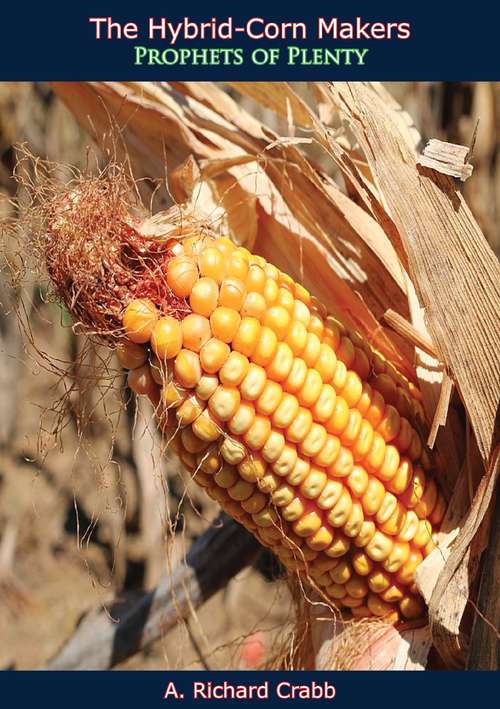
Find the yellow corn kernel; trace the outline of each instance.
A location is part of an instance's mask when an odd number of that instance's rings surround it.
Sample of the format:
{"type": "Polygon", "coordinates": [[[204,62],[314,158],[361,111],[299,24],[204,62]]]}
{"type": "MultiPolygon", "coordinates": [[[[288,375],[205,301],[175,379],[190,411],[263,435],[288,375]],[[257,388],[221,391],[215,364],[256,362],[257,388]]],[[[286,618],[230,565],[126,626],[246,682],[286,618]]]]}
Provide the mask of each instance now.
{"type": "Polygon", "coordinates": [[[412,539],[412,543],[414,547],[420,548],[425,547],[432,539],[432,526],[428,520],[423,519],[419,521],[417,531],[412,539]]]}
{"type": "Polygon", "coordinates": [[[269,494],[273,493],[281,484],[279,479],[271,470],[267,470],[265,474],[257,480],[258,489],[262,492],[269,494]]]}
{"type": "Polygon", "coordinates": [[[407,452],[408,457],[413,461],[420,459],[424,452],[421,439],[417,432],[414,429],[412,432],[412,441],[410,446],[407,452]]]}
{"type": "Polygon", "coordinates": [[[347,380],[347,368],[343,361],[337,358],[337,362],[332,384],[337,392],[342,391],[346,384],[347,380]]]}
{"type": "Polygon", "coordinates": [[[355,538],[360,533],[364,518],[363,510],[361,504],[357,500],[353,500],[351,512],[343,527],[344,532],[348,537],[355,538]]]}
{"type": "Polygon", "coordinates": [[[284,339],[285,343],[289,346],[294,356],[300,356],[304,349],[307,341],[307,330],[303,323],[297,320],[293,320],[284,339]]]}
{"type": "Polygon", "coordinates": [[[238,501],[242,501],[246,500],[251,497],[255,489],[254,485],[246,481],[242,480],[238,480],[233,486],[228,489],[228,493],[231,499],[238,501]]]}
{"type": "Polygon", "coordinates": [[[383,532],[392,536],[397,536],[401,531],[405,522],[405,510],[403,506],[398,501],[394,510],[391,516],[385,522],[380,525],[380,530],[383,532]]]}
{"type": "Polygon", "coordinates": [[[208,401],[209,408],[216,418],[222,421],[227,421],[234,416],[240,404],[241,398],[238,388],[234,387],[228,387],[220,385],[208,401]]]}
{"type": "Polygon", "coordinates": [[[382,420],[385,408],[385,403],[381,394],[373,387],[371,394],[370,406],[368,408],[365,415],[366,419],[370,422],[373,428],[376,429],[382,420]]]}
{"type": "Polygon", "coordinates": [[[181,325],[183,347],[194,352],[199,352],[205,343],[211,338],[212,334],[209,320],[204,316],[193,313],[182,320],[181,325]]]}
{"type": "Polygon", "coordinates": [[[337,565],[328,573],[334,582],[340,585],[344,585],[351,579],[352,575],[352,570],[350,565],[346,560],[341,559],[337,565]]]}
{"type": "Polygon", "coordinates": [[[332,544],[334,536],[331,530],[324,526],[321,526],[314,534],[306,539],[306,543],[309,548],[315,551],[321,551],[327,548],[332,544]]]}
{"type": "Polygon", "coordinates": [[[189,388],[194,388],[198,383],[202,375],[199,357],[196,353],[188,349],[182,349],[176,357],[174,365],[174,372],[177,382],[182,386],[189,388]]]}
{"type": "Polygon", "coordinates": [[[238,471],[241,477],[248,482],[254,482],[261,478],[265,475],[267,468],[265,461],[259,455],[255,455],[250,457],[247,456],[238,466],[238,471]]]}
{"type": "Polygon", "coordinates": [[[374,567],[374,562],[370,558],[364,551],[357,551],[352,554],[351,561],[354,570],[358,575],[363,576],[367,576],[373,571],[374,567]]]}
{"type": "Polygon", "coordinates": [[[284,390],[289,393],[294,394],[300,390],[304,383],[309,369],[303,359],[299,358],[294,358],[291,370],[286,380],[284,381],[283,386],[284,390]]]}
{"type": "Polygon", "coordinates": [[[362,497],[368,487],[370,478],[363,466],[355,465],[345,481],[354,496],[358,497],[362,497]]]}
{"type": "Polygon", "coordinates": [[[300,452],[306,457],[310,457],[312,458],[319,454],[326,442],[327,436],[326,430],[322,425],[313,422],[307,434],[300,444],[300,452]]]}
{"type": "MultiPolygon", "coordinates": [[[[204,408],[201,404],[200,400],[198,400],[196,396],[192,396],[185,399],[181,405],[176,410],[176,418],[180,426],[185,426],[194,422],[197,417],[201,414],[204,408]]],[[[189,451],[194,453],[195,451],[189,451]]]]}
{"type": "Polygon", "coordinates": [[[256,402],[255,406],[257,411],[261,414],[269,416],[275,411],[281,401],[283,392],[281,386],[276,382],[268,379],[262,392],[256,402]]]}
{"type": "Polygon", "coordinates": [[[254,363],[263,367],[267,367],[272,360],[276,352],[278,342],[275,332],[268,327],[263,326],[260,331],[258,342],[251,356],[251,358],[254,363]]]}
{"type": "Polygon", "coordinates": [[[298,284],[294,284],[294,295],[296,299],[294,305],[294,309],[293,313],[294,319],[300,320],[306,327],[308,327],[311,315],[308,305],[310,301],[310,295],[307,290],[298,284]]]}
{"type": "Polygon", "coordinates": [[[300,490],[303,496],[309,499],[315,499],[320,495],[325,486],[327,481],[327,477],[325,472],[317,468],[311,468],[309,474],[301,484],[300,486],[300,490]]]}
{"type": "Polygon", "coordinates": [[[226,276],[230,278],[235,278],[245,283],[249,271],[248,254],[246,250],[241,247],[230,254],[229,258],[227,259],[226,276]]]}
{"type": "Polygon", "coordinates": [[[340,437],[342,443],[347,446],[352,447],[359,435],[363,420],[360,412],[356,409],[351,409],[349,412],[349,417],[347,426],[341,434],[340,437]]]}
{"type": "Polygon", "coordinates": [[[208,318],[217,306],[219,295],[219,288],[215,280],[211,278],[201,277],[193,286],[189,298],[190,307],[193,312],[208,318]]]}
{"type": "Polygon", "coordinates": [[[350,540],[344,535],[336,532],[335,534],[333,543],[328,548],[323,551],[328,556],[334,558],[339,558],[345,555],[349,551],[350,547],[350,540]]]}
{"type": "Polygon", "coordinates": [[[243,501],[241,505],[245,512],[252,515],[256,514],[264,509],[268,501],[266,495],[259,492],[254,492],[250,497],[243,501]]]}
{"type": "Polygon", "coordinates": [[[218,372],[230,356],[230,349],[227,344],[215,338],[211,338],[208,342],[203,345],[200,351],[200,362],[204,371],[209,374],[214,374],[218,372]]]}
{"type": "Polygon", "coordinates": [[[265,369],[253,363],[250,363],[247,373],[241,383],[240,388],[241,396],[248,401],[255,401],[262,393],[267,381],[265,369]]]}
{"type": "Polygon", "coordinates": [[[381,479],[387,482],[391,480],[396,474],[398,470],[400,462],[400,456],[396,447],[390,444],[385,447],[384,459],[381,466],[376,472],[377,476],[381,479]]]}
{"type": "Polygon", "coordinates": [[[263,322],[267,311],[267,305],[265,299],[260,293],[254,292],[248,292],[243,302],[240,312],[242,318],[249,317],[257,319],[261,323],[263,322]]]}
{"type": "Polygon", "coordinates": [[[393,547],[393,541],[387,536],[377,530],[373,536],[365,547],[365,551],[370,558],[375,561],[378,562],[384,561],[389,555],[393,547]]]}
{"type": "Polygon", "coordinates": [[[381,506],[385,496],[385,488],[381,481],[370,475],[366,490],[361,499],[362,506],[365,514],[369,516],[375,515],[377,513],[381,506]]]}
{"type": "Polygon", "coordinates": [[[233,309],[239,312],[241,310],[246,294],[246,287],[242,281],[236,278],[229,277],[223,280],[220,287],[219,298],[219,305],[225,307],[233,309]]]}
{"type": "Polygon", "coordinates": [[[207,408],[206,408],[193,423],[192,426],[193,432],[200,438],[205,441],[209,441],[210,442],[215,441],[221,436],[221,430],[217,422],[207,408]]]}
{"type": "Polygon", "coordinates": [[[285,483],[281,483],[271,494],[271,499],[273,503],[278,507],[284,507],[290,504],[295,497],[295,492],[294,488],[285,483]]]}
{"type": "Polygon", "coordinates": [[[246,453],[245,447],[238,441],[230,437],[226,437],[220,445],[220,452],[225,461],[229,464],[234,465],[238,465],[245,459],[246,453]]]}
{"type": "Polygon", "coordinates": [[[369,594],[367,603],[368,607],[372,614],[379,617],[389,616],[394,612],[394,607],[388,603],[381,600],[378,596],[373,594],[369,594]]]}
{"type": "MultiPolygon", "coordinates": [[[[135,369],[143,365],[147,359],[147,350],[142,346],[127,339],[122,339],[118,344],[115,351],[118,359],[122,367],[126,369],[135,369]]],[[[156,383],[161,384],[161,380],[156,383]]],[[[154,378],[156,379],[153,372],[152,373],[154,378]]]]}
{"type": "Polygon", "coordinates": [[[282,515],[285,520],[289,522],[295,521],[300,519],[304,513],[304,506],[302,502],[299,497],[295,497],[287,506],[282,509],[282,515]]]}
{"type": "Polygon", "coordinates": [[[166,272],[166,278],[169,288],[178,296],[184,298],[188,296],[199,277],[198,270],[193,259],[188,256],[180,255],[168,260],[166,272]]]}
{"type": "Polygon", "coordinates": [[[147,364],[143,366],[129,371],[127,378],[127,382],[130,389],[139,395],[149,395],[157,386],[152,377],[150,368],[147,364]]]}
{"type": "Polygon", "coordinates": [[[413,619],[421,617],[425,611],[425,607],[422,600],[414,595],[408,595],[403,597],[399,604],[399,608],[403,616],[408,619],[413,619]]]}
{"type": "Polygon", "coordinates": [[[203,249],[198,258],[198,265],[201,276],[211,278],[215,280],[219,285],[222,281],[225,274],[225,265],[226,261],[222,253],[217,248],[209,246],[211,247],[203,249]]]}
{"type": "Polygon", "coordinates": [[[290,484],[295,486],[300,485],[302,481],[306,478],[309,473],[311,467],[309,462],[303,459],[298,457],[294,466],[291,472],[287,476],[287,480],[290,484]]]}
{"type": "Polygon", "coordinates": [[[346,597],[347,593],[344,585],[336,584],[330,584],[325,589],[328,596],[338,601],[346,597]]]}
{"type": "Polygon", "coordinates": [[[268,463],[272,463],[276,462],[283,452],[285,445],[285,439],[282,433],[272,430],[262,448],[261,455],[268,463]]]}
{"type": "Polygon", "coordinates": [[[303,351],[301,356],[308,368],[314,368],[319,357],[321,349],[321,342],[317,335],[313,333],[309,332],[306,341],[306,345],[303,351]]]}
{"type": "Polygon", "coordinates": [[[390,554],[384,561],[382,565],[387,572],[394,574],[407,562],[410,556],[410,545],[406,542],[400,542],[396,541],[393,544],[390,554]]]}
{"type": "Polygon", "coordinates": [[[433,479],[429,478],[425,487],[425,490],[420,501],[415,508],[415,512],[419,518],[424,519],[429,516],[432,512],[436,503],[438,494],[436,485],[433,479]]]}
{"type": "Polygon", "coordinates": [[[284,340],[289,330],[292,320],[289,312],[283,307],[279,305],[274,305],[268,309],[264,321],[264,325],[272,329],[277,337],[280,341],[284,340]]]}
{"type": "Polygon", "coordinates": [[[277,514],[273,509],[268,507],[263,509],[262,511],[256,514],[252,515],[252,518],[256,524],[260,527],[270,527],[276,524],[277,520],[277,514]]]}
{"type": "Polygon", "coordinates": [[[327,434],[325,439],[325,443],[313,459],[314,464],[323,467],[329,468],[339,456],[341,446],[338,437],[327,434]]]}
{"type": "Polygon", "coordinates": [[[396,438],[399,433],[401,425],[401,418],[396,408],[391,405],[387,405],[385,408],[382,420],[376,429],[383,437],[386,444],[396,438]]]}
{"type": "Polygon", "coordinates": [[[236,248],[235,244],[228,238],[224,237],[220,237],[214,241],[214,245],[219,251],[225,255],[229,255],[229,254],[233,253],[236,248]]]}
{"type": "Polygon", "coordinates": [[[197,464],[204,473],[214,475],[222,467],[222,463],[217,449],[212,446],[208,449],[204,450],[197,459],[197,464]]]}
{"type": "Polygon", "coordinates": [[[352,598],[357,599],[361,599],[365,597],[369,592],[369,588],[367,582],[363,579],[358,577],[354,577],[345,583],[345,587],[347,592],[352,598]]]}
{"type": "Polygon", "coordinates": [[[257,414],[249,430],[244,434],[243,439],[247,446],[253,450],[260,450],[266,442],[271,432],[271,425],[269,419],[257,414]]]}
{"type": "Polygon", "coordinates": [[[340,481],[328,479],[317,500],[317,504],[320,509],[327,510],[332,509],[338,502],[344,490],[344,487],[340,481]]]}
{"type": "Polygon", "coordinates": [[[365,519],[361,527],[361,529],[358,535],[354,540],[354,544],[358,547],[364,548],[369,542],[375,533],[376,529],[374,522],[370,520],[365,519]]]}
{"type": "Polygon", "coordinates": [[[423,557],[422,553],[418,550],[411,549],[409,558],[399,570],[396,575],[396,581],[403,585],[409,585],[413,583],[415,571],[422,561],[423,557]]]}
{"type": "Polygon", "coordinates": [[[272,416],[272,424],[278,428],[287,428],[297,415],[299,409],[299,405],[296,397],[291,394],[283,393],[278,406],[272,416]]]}
{"type": "Polygon", "coordinates": [[[274,472],[282,477],[287,477],[295,468],[298,458],[297,449],[292,445],[286,444],[284,447],[282,452],[275,462],[273,463],[272,468],[274,472]]]}
{"type": "Polygon", "coordinates": [[[332,509],[328,512],[327,517],[328,522],[334,527],[343,527],[349,518],[352,511],[352,505],[353,507],[352,499],[346,487],[343,487],[340,497],[332,509]]]}
{"type": "Polygon", "coordinates": [[[279,288],[277,282],[271,278],[267,278],[263,291],[263,295],[265,299],[268,306],[272,306],[276,302],[278,295],[279,288]]]}
{"type": "Polygon", "coordinates": [[[250,402],[242,401],[241,402],[233,416],[228,422],[228,428],[230,432],[236,435],[242,435],[248,431],[254,420],[256,415],[254,406],[250,402]]]}
{"type": "Polygon", "coordinates": [[[277,382],[284,382],[290,374],[293,364],[293,352],[287,343],[280,342],[277,346],[273,359],[266,368],[267,376],[277,382]]]}
{"type": "Polygon", "coordinates": [[[392,515],[396,509],[398,503],[397,499],[393,494],[389,492],[385,492],[385,494],[381,504],[376,514],[376,521],[378,525],[383,525],[392,515]]]}
{"type": "Polygon", "coordinates": [[[248,372],[250,364],[246,356],[233,350],[222,366],[218,373],[221,384],[233,386],[239,386],[248,372]]]}
{"type": "Polygon", "coordinates": [[[405,515],[405,516],[402,528],[397,537],[398,541],[411,541],[417,532],[418,530],[419,520],[417,516],[413,510],[408,510],[405,515]]]}
{"type": "Polygon", "coordinates": [[[400,460],[400,464],[395,476],[391,480],[387,482],[387,489],[397,495],[400,495],[407,489],[411,482],[413,477],[413,466],[410,460],[403,456],[400,460]]]}
{"type": "Polygon", "coordinates": [[[151,344],[152,348],[159,360],[164,361],[167,359],[175,357],[181,350],[183,343],[183,338],[181,325],[177,319],[168,316],[159,318],[155,323],[151,335],[151,344]]]}
{"type": "Polygon", "coordinates": [[[291,424],[286,430],[286,439],[291,442],[300,443],[306,436],[309,432],[312,426],[312,415],[310,411],[302,407],[299,407],[298,412],[291,424]]]}
{"type": "Polygon", "coordinates": [[[413,430],[407,418],[401,417],[400,424],[400,428],[399,432],[397,436],[393,441],[394,445],[399,449],[400,453],[406,452],[410,446],[412,441],[413,430]]]}
{"type": "Polygon", "coordinates": [[[241,320],[237,329],[232,339],[232,347],[234,351],[237,351],[246,356],[251,357],[259,342],[262,328],[260,322],[254,317],[245,316],[241,320]]]}
{"type": "Polygon", "coordinates": [[[238,476],[233,466],[227,465],[223,465],[221,469],[214,475],[214,479],[217,485],[220,487],[227,489],[233,486],[238,480],[238,476]]]}
{"type": "Polygon", "coordinates": [[[219,380],[217,376],[214,375],[202,374],[196,386],[195,392],[198,397],[206,402],[210,398],[217,388],[219,384],[219,380]]]}
{"type": "Polygon", "coordinates": [[[175,408],[181,405],[181,403],[187,398],[187,394],[184,388],[180,385],[172,381],[165,384],[162,390],[162,400],[166,408],[175,408]]]}
{"type": "Polygon", "coordinates": [[[304,383],[300,389],[296,394],[298,400],[301,405],[310,408],[317,402],[321,393],[323,387],[323,383],[320,374],[314,369],[308,369],[304,383]]]}
{"type": "Polygon", "coordinates": [[[266,276],[263,270],[259,265],[251,263],[249,267],[248,273],[245,284],[248,292],[255,292],[261,294],[264,292],[266,281],[266,276]]]}
{"type": "Polygon", "coordinates": [[[344,431],[348,424],[349,420],[349,409],[345,400],[341,396],[337,396],[336,398],[334,410],[333,414],[326,423],[326,428],[328,432],[336,435],[340,435],[344,431]]]}
{"type": "Polygon", "coordinates": [[[222,306],[217,306],[210,316],[210,325],[212,333],[215,338],[219,339],[228,344],[233,342],[233,349],[243,352],[239,347],[235,347],[233,341],[237,334],[241,325],[241,317],[236,310],[222,306]]]}
{"type": "Polygon", "coordinates": [[[338,478],[345,478],[350,475],[354,467],[354,462],[352,454],[348,448],[341,446],[337,457],[333,463],[328,469],[329,474],[338,478]]]}
{"type": "Polygon", "coordinates": [[[307,537],[312,536],[321,528],[321,518],[315,510],[309,510],[293,524],[293,530],[299,537],[307,537]]]}
{"type": "Polygon", "coordinates": [[[385,459],[386,445],[381,435],[375,431],[373,437],[371,448],[364,460],[366,466],[371,472],[378,473],[385,459]]]}
{"type": "Polygon", "coordinates": [[[394,603],[400,601],[403,597],[403,593],[399,587],[395,585],[392,585],[385,591],[381,595],[381,599],[385,602],[390,603],[394,603]]]}
{"type": "Polygon", "coordinates": [[[291,314],[293,314],[294,308],[295,300],[289,286],[285,281],[289,278],[285,274],[281,274],[279,280],[280,285],[278,293],[277,303],[283,307],[291,314]]]}
{"type": "Polygon", "coordinates": [[[316,303],[318,303],[318,308],[317,310],[315,305],[311,310],[311,315],[309,323],[308,330],[313,333],[321,340],[325,328],[322,316],[318,311],[320,309],[322,309],[322,305],[315,299],[316,303]]]}

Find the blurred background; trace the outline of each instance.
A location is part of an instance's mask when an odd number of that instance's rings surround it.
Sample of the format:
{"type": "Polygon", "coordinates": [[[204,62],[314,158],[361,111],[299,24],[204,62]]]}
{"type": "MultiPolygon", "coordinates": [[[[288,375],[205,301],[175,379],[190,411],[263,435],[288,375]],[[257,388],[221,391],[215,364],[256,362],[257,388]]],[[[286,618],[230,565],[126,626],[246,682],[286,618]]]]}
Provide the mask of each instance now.
{"type": "MultiPolygon", "coordinates": [[[[119,386],[103,397],[98,385],[83,386],[64,399],[64,411],[54,405],[68,389],[64,376],[47,370],[34,351],[31,341],[54,362],[73,367],[76,379],[98,363],[99,351],[82,356],[80,343],[69,328],[59,326],[61,315],[56,305],[44,302],[44,290],[35,284],[24,302],[29,304],[25,319],[30,331],[21,331],[14,313],[19,293],[12,289],[6,273],[0,270],[0,638],[0,668],[34,668],[43,666],[62,646],[86,611],[105,607],[113,598],[154,588],[168,564],[175,564],[217,515],[216,505],[182,477],[175,460],[160,455],[155,433],[149,426],[147,404],[137,403],[119,386]],[[92,411],[92,422],[82,429],[82,412],[92,411]],[[60,436],[54,434],[61,413],[66,422],[60,436]]],[[[275,581],[278,573],[268,556],[262,554],[251,568],[246,568],[199,610],[146,651],[126,662],[125,667],[160,669],[208,667],[214,669],[256,666],[293,616],[293,607],[286,584],[275,581]]],[[[500,83],[400,83],[385,85],[413,119],[424,140],[432,137],[469,146],[478,120],[479,126],[472,161],[475,173],[462,187],[467,201],[496,254],[500,252],[500,171],[498,165],[500,106],[500,83]]],[[[87,163],[90,140],[47,84],[0,84],[0,196],[0,218],[12,216],[11,198],[23,198],[12,176],[18,157],[15,144],[26,143],[32,154],[84,168],[87,163]]],[[[280,133],[274,114],[252,104],[252,113],[280,133]]],[[[329,165],[319,153],[314,157],[326,171],[329,165]]],[[[235,93],[233,97],[244,105],[248,100],[235,93]]]]}

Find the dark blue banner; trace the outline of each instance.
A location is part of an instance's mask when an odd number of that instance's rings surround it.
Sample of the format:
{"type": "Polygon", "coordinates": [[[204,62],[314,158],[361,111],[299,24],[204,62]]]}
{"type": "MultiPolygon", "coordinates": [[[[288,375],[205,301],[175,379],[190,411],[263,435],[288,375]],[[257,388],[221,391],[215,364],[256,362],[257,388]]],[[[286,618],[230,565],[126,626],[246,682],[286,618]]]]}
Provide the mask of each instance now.
{"type": "Polygon", "coordinates": [[[458,709],[468,707],[477,702],[479,691],[486,702],[494,700],[500,686],[499,673],[425,672],[331,672],[327,673],[293,672],[164,672],[57,672],[25,673],[5,672],[0,675],[0,689],[2,696],[2,707],[33,706],[42,702],[55,709],[70,706],[74,709],[93,707],[175,707],[180,709],[194,705],[261,706],[263,701],[286,706],[290,701],[306,707],[311,702],[323,707],[327,702],[339,709],[351,709],[356,706],[376,709],[399,705],[405,709],[417,709],[439,707],[448,704],[458,709]]]}
{"type": "Polygon", "coordinates": [[[462,8],[450,3],[352,2],[321,3],[310,1],[302,3],[243,3],[215,2],[202,4],[156,2],[142,3],[108,2],[94,3],[3,3],[2,10],[0,53],[0,80],[267,80],[438,80],[442,81],[493,80],[500,78],[500,63],[497,57],[498,32],[495,3],[477,2],[462,8]]]}

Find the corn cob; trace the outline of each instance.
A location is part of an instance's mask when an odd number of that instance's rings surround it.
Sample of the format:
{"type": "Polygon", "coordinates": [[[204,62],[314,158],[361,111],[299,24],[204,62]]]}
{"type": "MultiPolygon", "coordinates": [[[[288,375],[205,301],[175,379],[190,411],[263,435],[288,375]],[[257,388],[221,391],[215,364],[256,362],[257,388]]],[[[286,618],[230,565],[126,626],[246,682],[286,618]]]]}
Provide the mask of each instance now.
{"type": "Polygon", "coordinates": [[[136,393],[150,396],[156,408],[159,425],[197,483],[229,513],[270,547],[286,568],[300,573],[333,604],[357,617],[382,616],[392,622],[420,617],[426,610],[414,584],[414,570],[436,545],[434,532],[444,516],[446,503],[432,476],[432,462],[419,433],[423,418],[418,389],[360,337],[330,316],[310,292],[263,259],[223,238],[193,237],[170,241],[166,277],[171,292],[187,302],[189,315],[162,315],[153,302],[143,298],[130,301],[123,314],[124,335],[117,352],[121,364],[129,370],[128,383],[136,393]]]}

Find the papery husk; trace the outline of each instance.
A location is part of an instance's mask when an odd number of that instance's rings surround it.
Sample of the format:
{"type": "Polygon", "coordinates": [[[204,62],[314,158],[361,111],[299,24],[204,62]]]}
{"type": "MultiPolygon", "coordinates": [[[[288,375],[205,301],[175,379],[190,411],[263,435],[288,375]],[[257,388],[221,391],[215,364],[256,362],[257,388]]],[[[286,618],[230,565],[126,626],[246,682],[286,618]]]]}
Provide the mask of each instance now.
{"type": "MultiPolygon", "coordinates": [[[[366,653],[355,666],[411,667],[416,652],[422,667],[426,657],[415,650],[430,637],[448,666],[463,666],[468,627],[463,618],[473,587],[480,552],[487,537],[487,515],[498,471],[498,459],[494,451],[498,436],[496,415],[500,390],[500,326],[500,272],[497,263],[469,209],[451,178],[417,167],[418,130],[384,88],[377,84],[310,84],[308,103],[291,84],[232,84],[232,88],[275,112],[288,133],[283,139],[212,82],[162,84],[97,82],[54,85],[55,90],[103,149],[112,142],[130,159],[135,176],[161,180],[168,175],[170,194],[240,244],[262,254],[309,287],[334,312],[340,308],[347,321],[421,387],[429,422],[438,409],[436,451],[445,466],[445,488],[456,491],[441,533],[441,547],[429,556],[417,573],[417,582],[429,605],[430,626],[405,638],[398,630],[383,630],[396,650],[396,660],[381,659],[381,640],[365,634],[366,653]],[[431,341],[439,357],[433,357],[405,341],[381,322],[387,309],[395,310],[431,341]],[[305,150],[312,140],[321,147],[345,187],[345,192],[308,157],[305,150]],[[439,406],[441,387],[448,377],[455,384],[470,425],[464,431],[458,401],[439,406]],[[464,440],[468,453],[464,462],[464,440]]],[[[342,628],[342,647],[356,648],[361,641],[356,624],[342,628]]],[[[337,648],[327,663],[335,667],[341,650],[337,648]]],[[[310,653],[320,653],[311,643],[310,653]]]]}

